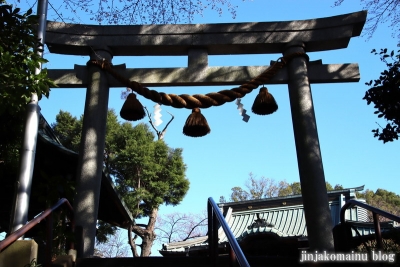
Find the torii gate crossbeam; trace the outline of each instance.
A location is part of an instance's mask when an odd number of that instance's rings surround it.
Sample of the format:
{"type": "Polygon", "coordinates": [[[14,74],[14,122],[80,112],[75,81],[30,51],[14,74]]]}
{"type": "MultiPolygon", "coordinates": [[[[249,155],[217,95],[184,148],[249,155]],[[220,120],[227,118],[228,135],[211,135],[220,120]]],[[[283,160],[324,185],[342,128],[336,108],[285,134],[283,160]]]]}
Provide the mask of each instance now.
{"type": "MultiPolygon", "coordinates": [[[[46,43],[51,53],[78,55],[90,55],[92,60],[104,58],[110,62],[113,56],[172,55],[188,55],[188,68],[136,69],[125,69],[124,65],[113,67],[130,80],[135,80],[148,86],[232,85],[241,83],[252,78],[261,72],[261,67],[208,67],[208,55],[283,53],[285,55],[295,52],[311,52],[345,48],[352,37],[359,36],[366,20],[366,11],[362,11],[333,17],[308,20],[279,22],[177,25],[111,26],[78,25],[53,22],[48,22],[46,43]]],[[[332,223],[328,202],[318,136],[311,94],[310,83],[345,82],[357,82],[359,78],[358,64],[334,64],[324,65],[321,61],[309,62],[303,57],[298,57],[289,62],[269,83],[276,84],[288,83],[297,154],[310,249],[315,250],[333,250],[332,223]]],[[[77,182],[78,195],[75,200],[76,224],[83,228],[84,245],[78,252],[78,256],[87,257],[93,254],[98,201],[102,166],[102,150],[104,146],[106,116],[108,105],[108,88],[123,86],[96,66],[76,66],[74,70],[49,70],[49,75],[62,88],[88,87],[85,108],[84,121],[77,182]]]]}

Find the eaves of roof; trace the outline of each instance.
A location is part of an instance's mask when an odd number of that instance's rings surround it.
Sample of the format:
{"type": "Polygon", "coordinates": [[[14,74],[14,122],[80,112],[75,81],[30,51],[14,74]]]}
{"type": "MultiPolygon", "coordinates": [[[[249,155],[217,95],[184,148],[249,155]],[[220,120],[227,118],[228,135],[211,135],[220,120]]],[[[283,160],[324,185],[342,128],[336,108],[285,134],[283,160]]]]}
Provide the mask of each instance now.
{"type": "MultiPolygon", "coordinates": [[[[115,186],[110,177],[108,177],[103,171],[101,183],[98,218],[113,225],[123,228],[127,228],[135,220],[121,197],[117,192],[115,186]]],[[[78,153],[68,149],[62,145],[43,116],[41,114],[38,135],[38,145],[43,147],[43,149],[48,151],[47,154],[57,158],[57,152],[70,159],[68,163],[64,164],[71,164],[71,168],[76,168],[75,164],[78,159],[78,153]]]]}
{"type": "MultiPolygon", "coordinates": [[[[219,207],[228,208],[233,208],[235,212],[243,210],[259,209],[275,207],[291,206],[296,205],[303,205],[302,195],[291,195],[291,196],[264,198],[260,199],[243,201],[222,203],[217,204],[219,207]]],[[[355,192],[364,190],[364,185],[359,187],[328,191],[328,200],[331,201],[335,200],[338,196],[344,194],[346,198],[350,198],[350,195],[355,192]]]]}

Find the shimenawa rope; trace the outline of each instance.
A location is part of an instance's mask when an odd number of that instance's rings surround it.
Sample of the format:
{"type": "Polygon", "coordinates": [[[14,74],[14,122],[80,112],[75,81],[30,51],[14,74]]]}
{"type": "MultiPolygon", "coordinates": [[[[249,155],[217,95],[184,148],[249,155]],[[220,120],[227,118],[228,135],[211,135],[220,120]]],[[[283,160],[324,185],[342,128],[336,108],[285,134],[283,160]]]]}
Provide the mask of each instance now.
{"type": "Polygon", "coordinates": [[[118,73],[112,68],[112,64],[105,60],[89,60],[88,65],[92,64],[97,66],[111,74],[111,75],[125,86],[130,88],[134,91],[146,98],[151,100],[156,103],[177,108],[185,108],[189,109],[198,108],[208,108],[212,106],[219,106],[229,102],[231,102],[238,98],[242,98],[260,85],[264,84],[275,76],[275,74],[291,60],[296,57],[303,56],[308,56],[304,53],[294,53],[280,58],[272,65],[259,75],[251,80],[243,84],[239,87],[228,90],[223,90],[206,94],[197,94],[193,95],[183,94],[179,95],[173,94],[168,94],[152,90],[135,81],[131,81],[118,73]]]}

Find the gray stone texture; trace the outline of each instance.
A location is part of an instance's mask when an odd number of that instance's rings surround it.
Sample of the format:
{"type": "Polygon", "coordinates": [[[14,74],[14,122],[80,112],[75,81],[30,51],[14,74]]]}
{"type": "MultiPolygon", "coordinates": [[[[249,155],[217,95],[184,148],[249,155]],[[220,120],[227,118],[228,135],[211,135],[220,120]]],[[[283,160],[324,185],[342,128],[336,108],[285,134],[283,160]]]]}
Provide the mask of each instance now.
{"type": "MultiPolygon", "coordinates": [[[[307,226],[309,243],[311,251],[320,250],[333,251],[332,221],[329,206],[326,187],[318,134],[315,116],[310,85],[307,73],[307,57],[297,57],[288,63],[288,69],[289,81],[288,86],[293,125],[300,179],[301,184],[305,217],[307,226]]],[[[304,44],[295,42],[288,45],[284,55],[296,52],[304,52],[304,44]]]]}
{"type": "MultiPolygon", "coordinates": [[[[125,69],[125,65],[116,65],[113,68],[122,75],[132,81],[137,81],[146,86],[151,87],[182,86],[211,85],[240,85],[250,80],[258,75],[268,68],[268,66],[243,66],[229,67],[167,68],[163,68],[125,69]]],[[[358,64],[324,64],[319,60],[313,62],[309,62],[308,67],[309,79],[310,83],[328,83],[351,82],[358,82],[360,78],[358,64]]],[[[75,65],[74,69],[68,70],[52,69],[48,70],[49,77],[54,80],[59,88],[78,88],[87,87],[88,83],[88,75],[86,66],[75,65]]],[[[287,84],[289,80],[286,68],[283,68],[269,81],[264,84],[287,84]]],[[[109,83],[110,87],[125,87],[125,86],[109,75],[109,83]]]]}
{"type": "MultiPolygon", "coordinates": [[[[74,200],[74,208],[76,216],[76,227],[82,227],[83,247],[78,249],[78,257],[88,257],[94,254],[94,248],[98,210],[101,181],[103,168],[103,157],[105,142],[106,123],[107,119],[109,92],[107,77],[103,71],[97,66],[88,65],[89,83],[87,89],[82,133],[79,156],[77,179],[77,194],[74,200]]],[[[106,50],[97,50],[91,56],[92,59],[98,59],[97,56],[103,57],[111,62],[112,55],[106,50]]]]}
{"type": "Polygon", "coordinates": [[[304,20],[277,22],[238,23],[212,24],[159,25],[136,25],[110,26],[71,24],[56,22],[48,22],[46,42],[50,51],[54,53],[76,55],[90,55],[90,47],[102,44],[107,45],[115,56],[166,55],[187,55],[190,48],[199,47],[206,49],[209,55],[252,54],[281,53],[284,45],[293,41],[302,41],[306,46],[306,52],[323,51],[348,47],[349,39],[360,34],[367,15],[366,10],[332,17],[304,20]]]}
{"type": "Polygon", "coordinates": [[[33,260],[37,261],[38,253],[38,244],[33,240],[17,240],[1,252],[0,253],[0,267],[17,266],[24,266],[28,264],[33,260]]]}
{"type": "MultiPolygon", "coordinates": [[[[312,52],[338,49],[347,47],[351,38],[360,34],[366,19],[366,10],[332,17],[297,21],[245,23],[179,25],[111,26],[78,25],[53,22],[48,22],[46,43],[51,53],[74,55],[92,55],[92,59],[106,59],[111,61],[111,56],[161,56],[188,55],[188,68],[126,69],[123,65],[113,66],[122,75],[148,86],[209,85],[238,85],[259,75],[267,67],[208,67],[207,55],[252,54],[262,54],[283,53],[287,55],[293,52],[312,52]],[[94,57],[92,50],[101,43],[110,51],[97,50],[101,57],[94,57]]],[[[307,62],[306,57],[296,57],[268,83],[273,84],[288,83],[300,177],[303,191],[305,213],[311,249],[329,250],[333,248],[331,221],[329,210],[323,169],[310,87],[310,83],[345,82],[359,82],[359,70],[357,64],[334,64],[324,65],[321,61],[307,62]]],[[[98,202],[98,194],[100,186],[109,87],[122,87],[120,83],[96,67],[75,66],[75,70],[49,70],[49,74],[61,88],[76,88],[87,86],[84,127],[80,157],[78,195],[75,201],[75,208],[77,212],[77,226],[83,227],[84,245],[81,256],[88,257],[93,251],[98,202]]]]}

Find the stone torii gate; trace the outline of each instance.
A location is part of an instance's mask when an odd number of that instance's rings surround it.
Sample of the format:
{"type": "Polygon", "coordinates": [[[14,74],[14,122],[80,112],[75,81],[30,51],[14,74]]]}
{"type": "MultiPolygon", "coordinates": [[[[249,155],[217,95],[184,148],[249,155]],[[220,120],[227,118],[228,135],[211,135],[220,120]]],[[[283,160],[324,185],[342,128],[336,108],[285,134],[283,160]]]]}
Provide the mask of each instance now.
{"type": "MultiPolygon", "coordinates": [[[[126,69],[124,65],[112,66],[121,75],[150,87],[166,86],[219,85],[239,85],[255,77],[264,70],[266,66],[220,67],[208,67],[208,55],[251,54],[264,54],[281,53],[285,56],[296,52],[305,53],[346,48],[351,38],[360,34],[366,19],[366,11],[331,17],[307,20],[279,22],[174,25],[118,26],[102,26],[71,24],[48,22],[46,42],[50,52],[71,55],[89,55],[91,60],[104,60],[111,62],[113,56],[188,56],[188,67],[181,68],[126,69]]],[[[302,188],[304,206],[310,250],[333,250],[332,224],[328,201],[317,130],[310,87],[310,83],[359,82],[359,64],[322,64],[321,60],[308,62],[308,57],[295,57],[270,80],[267,84],[288,84],[300,180],[302,188]]],[[[99,198],[109,92],[109,87],[126,87],[96,65],[81,66],[75,65],[75,69],[49,70],[49,75],[60,88],[76,88],[87,87],[81,147],[77,178],[77,195],[74,203],[76,215],[76,225],[83,228],[83,247],[78,248],[78,257],[87,257],[93,254],[99,198]]]]}

